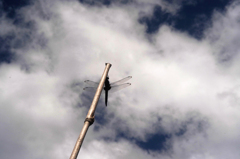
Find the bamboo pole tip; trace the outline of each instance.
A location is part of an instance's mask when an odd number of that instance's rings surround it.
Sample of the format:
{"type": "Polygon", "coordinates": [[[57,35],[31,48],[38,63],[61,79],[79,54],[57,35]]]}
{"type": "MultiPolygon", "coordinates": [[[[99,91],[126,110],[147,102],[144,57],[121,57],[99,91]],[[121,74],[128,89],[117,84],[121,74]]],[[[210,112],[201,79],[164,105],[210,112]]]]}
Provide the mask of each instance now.
{"type": "Polygon", "coordinates": [[[105,65],[108,65],[109,64],[111,68],[112,64],[108,63],[105,63],[105,65]]]}

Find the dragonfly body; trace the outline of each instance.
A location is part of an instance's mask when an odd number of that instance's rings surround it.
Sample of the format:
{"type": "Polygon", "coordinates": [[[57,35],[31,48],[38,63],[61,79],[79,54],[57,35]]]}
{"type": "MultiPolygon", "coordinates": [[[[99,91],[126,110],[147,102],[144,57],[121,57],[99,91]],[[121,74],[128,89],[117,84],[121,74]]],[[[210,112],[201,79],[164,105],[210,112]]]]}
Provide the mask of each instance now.
{"type": "MultiPolygon", "coordinates": [[[[105,104],[107,107],[108,97],[108,93],[110,92],[114,92],[124,88],[131,85],[130,83],[124,83],[125,82],[130,79],[132,78],[132,76],[128,76],[128,77],[122,79],[118,81],[111,83],[109,81],[109,77],[106,77],[104,89],[105,91],[105,104]],[[123,82],[124,84],[122,84],[123,82]]],[[[93,87],[85,87],[84,90],[89,90],[91,91],[96,90],[97,87],[99,83],[88,80],[87,80],[84,82],[90,85],[93,85],[93,87]]]]}
{"type": "Polygon", "coordinates": [[[109,77],[106,77],[104,89],[105,91],[105,104],[107,107],[108,96],[108,92],[111,88],[109,80],[109,77]]]}

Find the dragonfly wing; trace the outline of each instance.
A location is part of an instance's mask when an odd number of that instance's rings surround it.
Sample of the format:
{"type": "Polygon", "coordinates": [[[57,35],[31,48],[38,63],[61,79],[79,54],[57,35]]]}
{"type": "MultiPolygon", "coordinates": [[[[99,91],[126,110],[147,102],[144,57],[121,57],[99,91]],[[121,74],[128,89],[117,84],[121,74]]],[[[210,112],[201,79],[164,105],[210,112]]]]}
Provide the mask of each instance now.
{"type": "Polygon", "coordinates": [[[123,84],[114,86],[113,85],[109,91],[112,93],[118,91],[131,85],[131,83],[127,83],[123,84]]]}
{"type": "Polygon", "coordinates": [[[93,92],[97,90],[97,87],[86,87],[84,88],[83,89],[83,90],[91,92],[93,92]]]}
{"type": "Polygon", "coordinates": [[[113,87],[114,86],[125,82],[132,78],[132,76],[128,76],[128,77],[122,79],[118,81],[111,83],[111,87],[113,87]]]}
{"type": "Polygon", "coordinates": [[[96,87],[100,84],[99,83],[88,80],[85,80],[87,81],[83,81],[90,86],[95,87],[96,87]]]}

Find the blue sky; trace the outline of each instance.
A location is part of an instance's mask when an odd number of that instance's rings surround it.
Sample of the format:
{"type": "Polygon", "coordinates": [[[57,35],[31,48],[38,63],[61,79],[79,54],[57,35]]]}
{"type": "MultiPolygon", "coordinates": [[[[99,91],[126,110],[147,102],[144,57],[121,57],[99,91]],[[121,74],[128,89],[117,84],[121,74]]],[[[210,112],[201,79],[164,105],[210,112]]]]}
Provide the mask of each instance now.
{"type": "Polygon", "coordinates": [[[104,104],[104,92],[99,102],[95,116],[95,123],[90,127],[79,156],[83,158],[111,158],[118,159],[122,158],[179,159],[233,159],[240,158],[240,86],[239,76],[240,44],[239,34],[240,2],[236,0],[187,0],[114,0],[103,0],[99,1],[91,0],[55,0],[51,1],[41,0],[25,0],[19,1],[9,0],[0,2],[0,89],[1,115],[0,129],[0,158],[16,158],[20,159],[31,158],[57,158],[61,159],[69,157],[81,129],[89,107],[94,94],[82,91],[85,86],[83,81],[88,80],[99,81],[107,61],[112,64],[109,74],[111,83],[129,75],[133,76],[130,87],[109,95],[108,108],[104,104]]]}

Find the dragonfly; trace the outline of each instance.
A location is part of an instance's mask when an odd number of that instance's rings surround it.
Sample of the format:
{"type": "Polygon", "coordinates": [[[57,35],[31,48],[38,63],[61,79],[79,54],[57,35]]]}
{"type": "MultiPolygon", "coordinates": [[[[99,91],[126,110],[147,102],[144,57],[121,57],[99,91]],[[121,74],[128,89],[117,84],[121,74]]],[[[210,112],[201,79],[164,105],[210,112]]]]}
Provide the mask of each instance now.
{"type": "MultiPolygon", "coordinates": [[[[107,107],[108,99],[108,91],[110,91],[112,93],[127,87],[131,85],[131,83],[123,83],[131,79],[132,77],[133,76],[129,76],[127,77],[112,83],[109,82],[109,77],[107,76],[104,84],[105,96],[105,104],[107,107]]],[[[90,86],[93,86],[91,87],[87,87],[83,88],[83,90],[90,91],[95,91],[97,88],[99,84],[99,83],[88,80],[85,80],[87,81],[83,81],[90,86]]]]}

